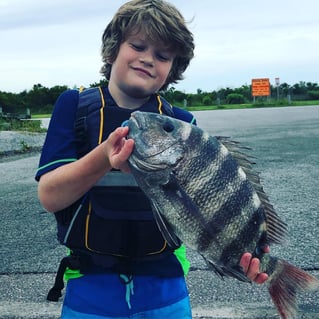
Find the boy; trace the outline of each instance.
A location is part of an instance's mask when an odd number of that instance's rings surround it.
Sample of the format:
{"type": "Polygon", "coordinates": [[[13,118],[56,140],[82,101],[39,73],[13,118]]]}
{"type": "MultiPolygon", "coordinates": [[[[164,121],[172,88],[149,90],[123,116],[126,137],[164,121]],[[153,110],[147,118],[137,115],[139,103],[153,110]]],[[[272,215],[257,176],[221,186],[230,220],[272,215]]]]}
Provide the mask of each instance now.
{"type": "MultiPolygon", "coordinates": [[[[129,129],[120,125],[136,110],[165,113],[189,122],[194,122],[192,115],[186,111],[175,108],[171,109],[167,102],[156,93],[179,80],[192,59],[194,47],[193,37],[179,11],[173,5],[161,0],[133,0],[123,5],[106,28],[102,40],[102,57],[104,64],[101,71],[108,81],[108,86],[100,89],[104,108],[100,112],[89,114],[90,123],[88,137],[91,147],[87,154],[78,159],[76,140],[74,126],[79,99],[79,92],[74,90],[65,91],[57,101],[52,116],[36,177],[39,182],[38,192],[41,203],[49,212],[58,212],[83,198],[83,208],[91,219],[95,218],[99,221],[87,237],[98,239],[99,251],[86,244],[88,249],[84,257],[73,252],[80,260],[79,271],[72,272],[72,278],[68,282],[61,318],[191,318],[189,298],[184,276],[189,267],[183,245],[175,250],[167,247],[155,225],[148,201],[138,188],[127,183],[129,174],[117,174],[116,184],[107,183],[102,187],[95,184],[105,175],[107,181],[111,170],[129,173],[127,160],[134,147],[134,141],[126,138],[129,129]],[[105,236],[109,236],[107,240],[99,240],[105,236]]],[[[244,254],[240,263],[248,277],[258,283],[264,282],[267,278],[267,274],[260,274],[258,259],[251,259],[251,254],[244,254]]]]}

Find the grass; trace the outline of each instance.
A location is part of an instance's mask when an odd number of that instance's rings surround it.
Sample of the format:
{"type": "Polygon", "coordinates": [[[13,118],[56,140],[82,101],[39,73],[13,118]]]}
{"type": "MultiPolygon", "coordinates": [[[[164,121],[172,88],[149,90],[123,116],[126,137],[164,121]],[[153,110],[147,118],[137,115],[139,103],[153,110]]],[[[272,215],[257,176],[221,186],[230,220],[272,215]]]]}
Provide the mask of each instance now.
{"type": "Polygon", "coordinates": [[[50,118],[51,116],[51,114],[34,114],[30,117],[33,119],[50,118]]]}
{"type": "Polygon", "coordinates": [[[29,132],[38,133],[46,132],[46,129],[42,128],[41,127],[41,121],[39,120],[20,120],[12,119],[8,121],[9,120],[6,121],[2,119],[0,119],[0,130],[19,131],[29,132]]]}

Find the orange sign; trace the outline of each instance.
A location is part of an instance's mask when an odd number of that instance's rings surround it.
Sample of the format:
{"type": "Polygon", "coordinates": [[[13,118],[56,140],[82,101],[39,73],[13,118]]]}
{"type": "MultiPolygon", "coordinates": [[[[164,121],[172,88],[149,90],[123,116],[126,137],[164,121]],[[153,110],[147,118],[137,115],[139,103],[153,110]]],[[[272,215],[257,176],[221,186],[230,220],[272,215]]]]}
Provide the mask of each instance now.
{"type": "Polygon", "coordinates": [[[268,78],[264,78],[260,79],[252,79],[252,96],[270,96],[270,83],[268,78]]]}

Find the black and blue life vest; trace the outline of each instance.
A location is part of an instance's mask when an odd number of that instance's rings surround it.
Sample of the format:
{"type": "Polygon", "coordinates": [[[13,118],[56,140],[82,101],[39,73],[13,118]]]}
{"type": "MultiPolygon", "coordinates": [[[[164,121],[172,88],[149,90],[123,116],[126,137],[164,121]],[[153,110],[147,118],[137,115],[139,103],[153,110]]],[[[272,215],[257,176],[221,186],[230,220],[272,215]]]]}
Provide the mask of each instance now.
{"type": "MultiPolygon", "coordinates": [[[[124,174],[119,171],[113,170],[99,180],[93,188],[75,203],[67,208],[55,213],[58,229],[58,240],[72,251],[71,256],[64,258],[60,265],[55,284],[49,293],[47,300],[57,301],[64,286],[63,281],[63,275],[65,267],[80,269],[81,273],[100,272],[111,272],[135,274],[169,276],[177,276],[183,274],[182,268],[173,253],[177,247],[170,247],[162,236],[155,222],[149,201],[130,174],[124,174]]],[[[79,95],[79,102],[74,126],[78,158],[82,157],[101,143],[118,127],[129,118],[133,110],[121,108],[116,104],[106,88],[97,87],[83,90],[79,95]]],[[[159,95],[154,94],[147,103],[140,108],[141,111],[158,113],[174,117],[174,108],[164,99],[159,95]]],[[[187,111],[183,116],[192,116],[187,111]]],[[[190,123],[192,119],[182,118],[190,123]]]]}
{"type": "MultiPolygon", "coordinates": [[[[74,211],[67,219],[64,211],[56,213],[56,216],[63,215],[62,219],[58,221],[58,237],[61,243],[73,250],[80,250],[91,255],[96,265],[109,268],[111,256],[131,259],[139,259],[173,250],[167,244],[158,229],[153,216],[149,200],[137,185],[132,175],[113,170],[103,178],[81,199],[70,209],[74,211]]],[[[87,89],[79,94],[79,101],[75,125],[75,129],[78,157],[82,157],[102,142],[118,127],[131,116],[132,110],[118,107],[109,94],[99,87],[87,89]]],[[[145,107],[146,111],[161,113],[171,116],[175,116],[170,104],[158,95],[154,95],[145,107]]]]}

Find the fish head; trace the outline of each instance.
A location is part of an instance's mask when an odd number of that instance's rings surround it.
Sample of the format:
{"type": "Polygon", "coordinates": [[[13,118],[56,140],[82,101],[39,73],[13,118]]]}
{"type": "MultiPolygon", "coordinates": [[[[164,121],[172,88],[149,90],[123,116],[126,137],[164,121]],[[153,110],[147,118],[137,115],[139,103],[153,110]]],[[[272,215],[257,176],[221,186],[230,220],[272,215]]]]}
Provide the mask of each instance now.
{"type": "Polygon", "coordinates": [[[184,151],[184,141],[187,135],[187,126],[181,121],[167,116],[154,113],[137,111],[132,114],[128,122],[129,131],[128,138],[134,139],[135,145],[129,160],[134,175],[134,170],[139,175],[143,175],[152,174],[153,177],[157,176],[161,183],[166,183],[170,173],[183,157],[184,151]]]}

